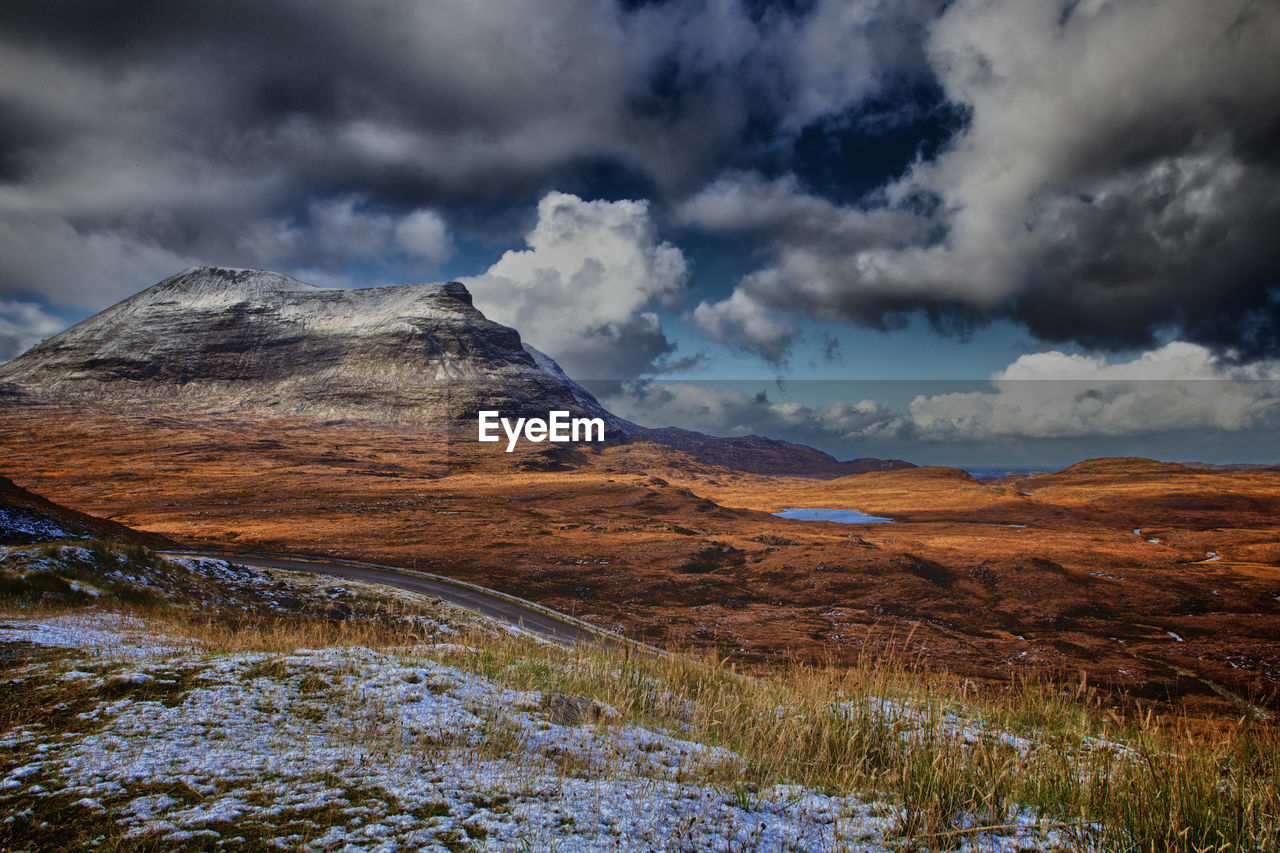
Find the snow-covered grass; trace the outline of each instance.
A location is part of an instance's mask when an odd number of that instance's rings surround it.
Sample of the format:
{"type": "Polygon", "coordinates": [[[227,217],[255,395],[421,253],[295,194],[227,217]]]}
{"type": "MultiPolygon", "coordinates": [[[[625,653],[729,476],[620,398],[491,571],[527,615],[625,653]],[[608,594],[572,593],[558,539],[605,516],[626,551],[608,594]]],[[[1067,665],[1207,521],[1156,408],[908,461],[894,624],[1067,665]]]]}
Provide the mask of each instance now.
{"type": "Polygon", "coordinates": [[[30,546],[0,547],[0,606],[54,608],[90,604],[146,612],[152,620],[174,623],[183,634],[199,633],[203,644],[225,650],[282,648],[306,638],[316,643],[358,644],[439,640],[455,629],[432,618],[431,613],[448,611],[458,624],[479,624],[478,618],[448,607],[424,609],[420,597],[398,590],[355,584],[335,584],[333,579],[301,573],[268,572],[209,558],[160,558],[143,548],[98,541],[82,544],[52,543],[30,546]]]}
{"type": "MultiPolygon", "coordinates": [[[[1277,850],[1280,761],[1274,729],[1248,723],[1234,733],[1199,736],[1152,721],[1107,724],[1095,691],[1034,680],[982,694],[882,660],[843,669],[803,668],[752,679],[710,660],[548,644],[445,605],[402,593],[284,573],[249,572],[216,560],[161,564],[126,554],[156,597],[126,609],[105,583],[79,608],[45,603],[0,613],[0,678],[6,681],[0,735],[0,849],[171,849],[275,845],[286,849],[775,850],[1277,850]]],[[[91,586],[124,564],[108,553],[94,574],[70,547],[53,557],[33,551],[0,559],[13,572],[57,571],[59,560],[84,569],[75,582],[91,586]]]]}
{"type": "MultiPolygon", "coordinates": [[[[507,691],[471,674],[437,662],[359,648],[309,650],[282,657],[242,653],[212,658],[171,653],[173,641],[159,636],[140,671],[90,677],[100,686],[168,681],[176,669],[185,670],[190,688],[172,702],[122,696],[85,714],[102,722],[89,733],[52,742],[37,726],[18,731],[6,743],[12,749],[39,741],[32,759],[11,771],[0,787],[38,799],[42,789],[74,800],[82,812],[111,811],[123,839],[154,837],[163,842],[225,839],[247,835],[288,848],[305,844],[317,848],[455,845],[471,840],[503,848],[526,843],[545,850],[559,837],[561,849],[597,849],[602,841],[624,837],[657,846],[685,832],[690,848],[709,849],[752,837],[774,847],[824,828],[834,838],[837,818],[863,815],[857,803],[822,797],[789,815],[764,806],[749,815],[716,789],[687,782],[703,764],[731,760],[724,751],[629,726],[579,726],[551,722],[539,694],[507,691]],[[176,784],[180,793],[153,793],[176,784]]],[[[102,632],[115,626],[112,620],[66,616],[43,624],[21,623],[0,630],[0,637],[96,653],[102,632]]],[[[130,668],[140,664],[132,647],[126,654],[130,668]]]]}
{"type": "Polygon", "coordinates": [[[0,535],[12,541],[39,541],[47,539],[73,538],[73,534],[51,519],[35,511],[13,506],[0,506],[0,535]]]}
{"type": "Polygon", "coordinates": [[[304,650],[285,656],[241,653],[217,656],[182,650],[178,639],[156,634],[150,646],[136,644],[137,623],[112,616],[78,615],[9,621],[0,630],[0,640],[63,649],[61,680],[71,673],[80,690],[118,688],[76,718],[96,725],[60,733],[34,722],[9,731],[4,743],[10,769],[0,783],[0,799],[11,805],[0,840],[31,842],[63,832],[66,827],[33,825],[56,806],[116,847],[144,839],[178,847],[251,841],[291,849],[466,849],[848,849],[867,840],[864,850],[883,849],[897,811],[890,806],[783,785],[746,793],[710,782],[741,762],[732,752],[618,721],[619,711],[561,696],[505,689],[473,673],[416,655],[359,648],[304,650]],[[118,630],[133,638],[117,655],[103,654],[102,637],[118,630]],[[180,682],[186,689],[158,695],[118,689],[180,682]]]}

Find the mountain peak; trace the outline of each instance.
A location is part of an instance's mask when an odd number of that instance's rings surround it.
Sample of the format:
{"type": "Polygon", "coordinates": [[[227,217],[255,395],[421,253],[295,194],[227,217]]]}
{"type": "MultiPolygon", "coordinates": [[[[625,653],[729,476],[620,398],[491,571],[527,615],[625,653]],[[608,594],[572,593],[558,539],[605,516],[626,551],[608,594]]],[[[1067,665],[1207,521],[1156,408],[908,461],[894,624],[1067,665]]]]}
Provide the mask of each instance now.
{"type": "Polygon", "coordinates": [[[224,292],[245,293],[263,292],[312,291],[322,289],[273,271],[209,266],[201,266],[189,268],[154,285],[135,295],[171,293],[188,293],[192,294],[224,292]]]}
{"type": "Polygon", "coordinates": [[[547,372],[524,350],[517,331],[490,321],[474,307],[467,288],[457,281],[359,289],[319,288],[271,271],[199,266],[172,276],[48,339],[0,368],[0,380],[35,398],[116,404],[177,404],[192,411],[241,411],[443,425],[474,418],[478,408],[500,408],[513,414],[546,413],[548,405],[584,414],[594,401],[559,371],[547,372]]]}
{"type": "Polygon", "coordinates": [[[473,308],[472,296],[464,285],[456,281],[362,288],[326,288],[302,282],[280,273],[266,270],[207,266],[189,268],[142,291],[125,301],[147,301],[177,296],[189,299],[202,299],[218,301],[261,298],[273,295],[294,294],[302,295],[329,294],[345,300],[362,301],[368,304],[385,300],[398,301],[421,298],[452,300],[473,308]]]}

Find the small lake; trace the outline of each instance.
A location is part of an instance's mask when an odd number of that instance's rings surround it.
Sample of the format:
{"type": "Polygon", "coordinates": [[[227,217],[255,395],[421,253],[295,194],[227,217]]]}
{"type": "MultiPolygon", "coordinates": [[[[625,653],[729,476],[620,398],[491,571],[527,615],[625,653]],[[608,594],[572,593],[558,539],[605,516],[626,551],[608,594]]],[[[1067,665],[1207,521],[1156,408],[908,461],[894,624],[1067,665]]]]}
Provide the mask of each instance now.
{"type": "Polygon", "coordinates": [[[853,510],[843,509],[799,508],[792,508],[773,514],[778,517],[795,520],[812,521],[824,521],[848,524],[883,523],[893,523],[893,518],[873,516],[853,510]]]}

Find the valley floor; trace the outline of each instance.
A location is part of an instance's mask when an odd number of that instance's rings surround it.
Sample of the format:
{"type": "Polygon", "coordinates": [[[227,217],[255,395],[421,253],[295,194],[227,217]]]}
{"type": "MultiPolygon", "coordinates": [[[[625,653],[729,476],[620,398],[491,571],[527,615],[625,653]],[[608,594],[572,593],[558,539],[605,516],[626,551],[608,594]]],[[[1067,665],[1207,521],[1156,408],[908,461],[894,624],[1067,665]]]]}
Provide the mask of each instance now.
{"type": "Polygon", "coordinates": [[[1095,460],[1050,474],[983,483],[956,469],[918,468],[822,480],[741,473],[645,442],[602,448],[518,448],[515,453],[443,433],[366,424],[180,416],[141,409],[125,412],[17,403],[0,406],[0,473],[43,497],[182,546],[311,555],[378,563],[468,581],[549,607],[654,646],[723,655],[760,673],[803,663],[850,665],[912,637],[911,657],[964,678],[996,684],[1038,673],[1056,673],[1107,689],[1119,714],[1147,704],[1224,721],[1280,706],[1280,472],[1261,470],[1211,470],[1132,459],[1095,460]],[[851,525],[777,518],[772,513],[794,507],[854,510],[895,519],[893,524],[851,525]]]}

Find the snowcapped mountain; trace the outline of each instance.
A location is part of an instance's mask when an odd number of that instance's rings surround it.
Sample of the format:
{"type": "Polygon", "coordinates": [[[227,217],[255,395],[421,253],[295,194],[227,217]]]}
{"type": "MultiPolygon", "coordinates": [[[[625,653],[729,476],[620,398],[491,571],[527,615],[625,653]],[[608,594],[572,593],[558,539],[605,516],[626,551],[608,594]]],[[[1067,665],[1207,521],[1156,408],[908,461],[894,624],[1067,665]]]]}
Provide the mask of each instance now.
{"type": "Polygon", "coordinates": [[[549,357],[522,342],[516,330],[491,321],[475,308],[464,285],[454,282],[357,289],[320,288],[268,271],[204,267],[181,272],[39,343],[24,354],[0,366],[0,400],[29,399],[94,406],[178,407],[183,413],[235,412],[250,417],[296,416],[455,428],[474,422],[481,409],[499,410],[506,417],[545,417],[552,409],[605,420],[609,440],[648,439],[712,462],[748,471],[837,476],[907,464],[877,460],[841,462],[815,449],[756,436],[723,439],[677,428],[649,429],[613,415],[549,357]]]}
{"type": "Polygon", "coordinates": [[[455,282],[361,289],[318,288],[273,272],[197,267],[173,276],[46,340],[0,368],[0,381],[38,398],[119,404],[180,403],[194,410],[231,411],[443,425],[474,419],[479,408],[495,408],[517,416],[563,409],[598,417],[607,414],[589,393],[575,384],[545,356],[525,350],[516,331],[491,321],[475,308],[465,287],[455,282]]]}

